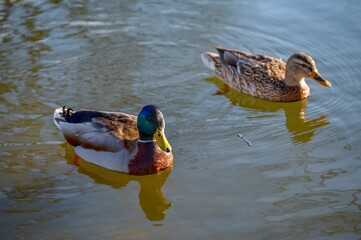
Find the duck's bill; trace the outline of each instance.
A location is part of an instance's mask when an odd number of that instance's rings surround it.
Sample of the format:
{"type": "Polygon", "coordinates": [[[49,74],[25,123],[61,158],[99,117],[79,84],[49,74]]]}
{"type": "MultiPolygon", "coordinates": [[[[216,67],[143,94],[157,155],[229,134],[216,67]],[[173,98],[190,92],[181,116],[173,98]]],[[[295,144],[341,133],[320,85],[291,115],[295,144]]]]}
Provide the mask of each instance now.
{"type": "Polygon", "coordinates": [[[163,151],[167,152],[171,152],[172,148],[167,139],[164,133],[164,130],[157,129],[154,135],[154,137],[158,145],[163,151]]]}
{"type": "Polygon", "coordinates": [[[327,80],[322,77],[317,71],[312,72],[309,76],[309,78],[314,80],[319,84],[326,87],[331,87],[331,83],[327,80]]]}

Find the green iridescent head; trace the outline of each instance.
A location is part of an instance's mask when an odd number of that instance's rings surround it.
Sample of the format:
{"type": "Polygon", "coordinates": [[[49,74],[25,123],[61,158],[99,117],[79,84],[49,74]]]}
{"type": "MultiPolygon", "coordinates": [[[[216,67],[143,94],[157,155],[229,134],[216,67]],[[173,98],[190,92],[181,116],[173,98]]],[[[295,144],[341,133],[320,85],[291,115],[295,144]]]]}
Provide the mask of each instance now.
{"type": "Polygon", "coordinates": [[[164,135],[165,123],[164,118],[162,113],[158,107],[153,105],[148,105],[143,107],[138,116],[137,121],[137,126],[140,136],[140,140],[145,141],[150,141],[154,139],[156,140],[156,142],[161,149],[166,152],[170,152],[172,149],[166,138],[165,133],[164,135]]]}

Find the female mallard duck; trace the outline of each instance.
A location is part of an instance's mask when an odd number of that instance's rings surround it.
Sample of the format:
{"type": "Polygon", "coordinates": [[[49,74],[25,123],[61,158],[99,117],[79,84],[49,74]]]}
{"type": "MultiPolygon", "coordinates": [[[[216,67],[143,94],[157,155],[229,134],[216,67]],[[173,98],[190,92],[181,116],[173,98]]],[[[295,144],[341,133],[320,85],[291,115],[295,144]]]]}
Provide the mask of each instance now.
{"type": "Polygon", "coordinates": [[[296,53],[291,56],[286,63],[279,59],[274,58],[261,54],[253,54],[245,52],[241,52],[223,48],[219,46],[215,46],[219,54],[208,52],[201,55],[203,61],[206,66],[215,71],[216,76],[225,82],[226,85],[246,94],[260,98],[267,99],[273,101],[281,101],[285,102],[296,101],[307,98],[310,94],[309,86],[305,83],[305,78],[309,78],[314,80],[322,86],[331,87],[331,83],[320,76],[314,60],[306,54],[301,52],[296,53]]]}
{"type": "Polygon", "coordinates": [[[165,123],[162,112],[155,105],[147,105],[141,110],[138,117],[129,114],[118,112],[90,111],[86,110],[74,111],[70,108],[59,108],[54,111],[54,120],[55,124],[61,131],[64,137],[69,144],[73,146],[78,156],[87,161],[111,170],[137,175],[142,175],[155,173],[173,166],[173,155],[171,151],[171,147],[166,138],[164,133],[165,123]]]}

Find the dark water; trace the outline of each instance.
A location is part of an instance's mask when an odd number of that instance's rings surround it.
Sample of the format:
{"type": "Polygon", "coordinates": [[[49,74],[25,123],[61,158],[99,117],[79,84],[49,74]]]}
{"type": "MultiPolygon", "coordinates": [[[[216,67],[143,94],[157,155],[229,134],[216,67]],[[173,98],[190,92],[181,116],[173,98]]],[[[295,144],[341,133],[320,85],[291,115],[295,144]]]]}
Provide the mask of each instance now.
{"type": "Polygon", "coordinates": [[[189,3],[182,1],[8,1],[0,1],[0,115],[1,123],[0,146],[0,235],[2,239],[275,239],[357,239],[361,237],[361,99],[359,95],[361,88],[361,5],[358,0],[342,1],[217,1],[205,0],[189,3]],[[167,123],[166,134],[174,150],[175,168],[158,175],[135,177],[108,171],[82,161],[78,170],[72,164],[74,152],[64,141],[52,121],[53,108],[60,106],[137,113],[145,104],[156,104],[162,109],[167,123]],[[200,53],[211,50],[215,43],[227,47],[279,57],[285,60],[296,51],[308,52],[315,59],[320,73],[334,85],[328,90],[308,80],[312,93],[308,100],[292,103],[274,103],[257,99],[232,91],[224,95],[214,95],[223,85],[201,62],[200,53]],[[241,134],[253,144],[250,148],[237,134],[241,134]]]}

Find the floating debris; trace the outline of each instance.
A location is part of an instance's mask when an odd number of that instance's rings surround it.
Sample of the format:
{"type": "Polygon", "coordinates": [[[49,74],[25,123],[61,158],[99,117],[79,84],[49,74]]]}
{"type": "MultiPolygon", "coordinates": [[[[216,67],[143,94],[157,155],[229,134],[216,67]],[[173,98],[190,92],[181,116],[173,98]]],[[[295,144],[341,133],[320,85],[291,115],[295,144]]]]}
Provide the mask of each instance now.
{"type": "Polygon", "coordinates": [[[252,143],[248,140],[245,138],[244,138],[242,134],[240,134],[236,135],[246,142],[248,146],[252,146],[252,143]]]}

